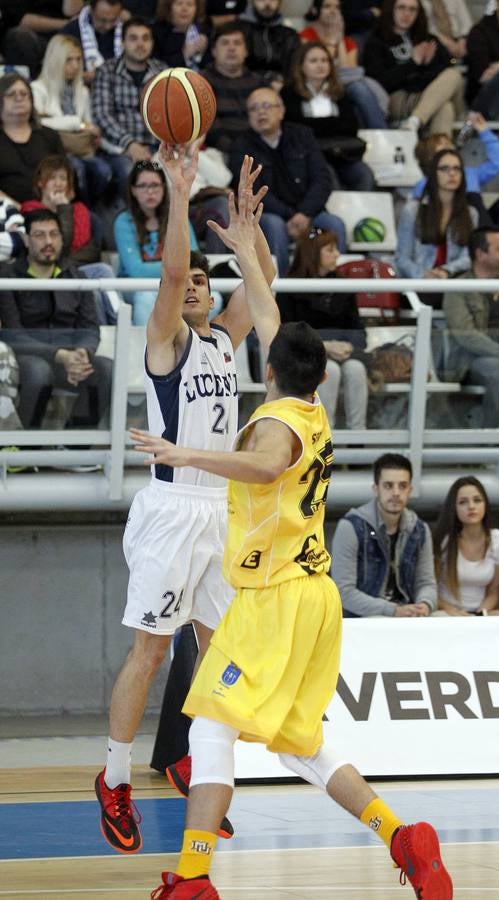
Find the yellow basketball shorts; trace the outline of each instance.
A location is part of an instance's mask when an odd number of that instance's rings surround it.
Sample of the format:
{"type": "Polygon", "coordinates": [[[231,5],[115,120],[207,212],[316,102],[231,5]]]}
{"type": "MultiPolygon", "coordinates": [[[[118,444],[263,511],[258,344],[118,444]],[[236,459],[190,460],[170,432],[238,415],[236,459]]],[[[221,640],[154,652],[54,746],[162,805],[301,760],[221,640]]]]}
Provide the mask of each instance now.
{"type": "Polygon", "coordinates": [[[323,743],[322,717],[336,688],[340,661],[342,618],[341,602],[335,583],[326,575],[313,575],[258,589],[239,589],[230,607],[217,627],[185,702],[183,712],[192,717],[199,715],[225,723],[239,730],[241,740],[265,743],[270,751],[310,756],[314,754],[323,743]]]}

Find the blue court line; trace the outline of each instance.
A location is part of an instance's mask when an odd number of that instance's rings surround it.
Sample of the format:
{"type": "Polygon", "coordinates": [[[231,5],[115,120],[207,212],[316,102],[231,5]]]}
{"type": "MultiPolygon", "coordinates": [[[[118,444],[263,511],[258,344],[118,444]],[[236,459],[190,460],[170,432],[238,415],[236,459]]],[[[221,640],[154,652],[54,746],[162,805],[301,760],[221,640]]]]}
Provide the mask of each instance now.
{"type": "MultiPolygon", "coordinates": [[[[323,794],[295,787],[283,792],[262,789],[254,792],[236,794],[230,809],[230,816],[236,828],[236,837],[230,841],[220,840],[217,849],[224,851],[377,845],[380,840],[323,794]]],[[[57,858],[116,855],[104,840],[99,829],[99,808],[96,801],[73,801],[1,804],[2,828],[0,859],[57,858]]],[[[442,843],[499,842],[499,829],[496,811],[499,806],[499,788],[430,789],[426,786],[421,790],[399,790],[387,792],[386,800],[404,821],[429,820],[437,827],[442,843]]],[[[143,853],[180,852],[185,811],[185,800],[178,798],[139,799],[137,806],[142,816],[143,853]]]]}

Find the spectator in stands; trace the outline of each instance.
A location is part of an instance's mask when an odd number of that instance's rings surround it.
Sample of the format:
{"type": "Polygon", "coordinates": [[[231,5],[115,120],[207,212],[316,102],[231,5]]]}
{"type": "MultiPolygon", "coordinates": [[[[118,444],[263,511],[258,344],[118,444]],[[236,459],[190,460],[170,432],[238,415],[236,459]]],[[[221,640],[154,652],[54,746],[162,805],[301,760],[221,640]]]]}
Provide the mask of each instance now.
{"type": "MultiPolygon", "coordinates": [[[[471,282],[469,292],[444,294],[443,307],[449,331],[450,343],[449,352],[445,362],[443,376],[445,380],[485,386],[483,402],[483,427],[499,428],[499,293],[490,295],[474,290],[471,282]]],[[[471,235],[469,249],[472,269],[459,277],[472,279],[476,278],[499,279],[499,226],[487,226],[475,230],[471,235]]]]}
{"type": "Polygon", "coordinates": [[[382,0],[342,0],[341,6],[342,12],[345,22],[345,31],[356,43],[361,54],[367,37],[373,29],[381,12],[382,0]]]}
{"type": "Polygon", "coordinates": [[[89,92],[83,82],[82,50],[76,39],[68,35],[59,34],[50,39],[44,58],[40,77],[31,85],[36,112],[44,125],[58,131],[77,175],[80,198],[88,205],[95,202],[106,189],[112,178],[112,171],[109,164],[97,151],[100,130],[91,120],[89,92]]]}
{"type": "Polygon", "coordinates": [[[326,161],[311,130],[305,126],[283,121],[285,110],[282,100],[274,89],[267,87],[254,90],[246,102],[250,128],[236,140],[230,154],[230,165],[236,184],[244,155],[248,153],[263,166],[258,182],[269,186],[265,199],[265,209],[260,223],[271,250],[277,260],[279,274],[283,277],[289,266],[290,243],[308,231],[312,225],[331,231],[336,235],[338,247],[344,253],[346,244],[344,224],[340,218],[326,211],[325,206],[332,188],[332,177],[326,161]]]}
{"type": "MultiPolygon", "coordinates": [[[[168,194],[165,176],[162,168],[151,161],[140,161],[134,165],[129,175],[128,188],[128,209],[122,211],[117,217],[114,224],[114,235],[120,263],[120,275],[125,277],[144,278],[159,278],[161,273],[161,260],[168,219],[168,194]]],[[[133,324],[138,325],[146,325],[157,295],[157,291],[135,291],[130,298],[133,309],[133,324]]],[[[196,238],[191,225],[190,244],[192,250],[199,249],[196,238]]]]}
{"type": "Polygon", "coordinates": [[[208,38],[204,22],[204,5],[201,0],[159,0],[153,29],[154,41],[154,56],[171,67],[187,67],[198,70],[207,62],[208,38]]]}
{"type": "Polygon", "coordinates": [[[164,64],[151,56],[153,44],[152,28],[145,19],[131,18],[122,27],[123,53],[119,58],[106,60],[97,70],[91,94],[93,120],[101,128],[102,146],[113,169],[121,190],[125,197],[128,175],[134,163],[144,160],[150,160],[157,147],[158,143],[146,127],[140,112],[140,92],[145,83],[164,68],[164,64]]]}
{"type": "Polygon", "coordinates": [[[311,127],[322,151],[338,177],[338,187],[350,190],[370,191],[374,189],[374,177],[370,168],[361,160],[366,146],[357,138],[358,122],[354,108],[338,79],[333,62],[325,45],[319,42],[313,42],[301,46],[295,55],[289,80],[282,90],[281,95],[285,108],[285,120],[311,127]]]}
{"type": "Polygon", "coordinates": [[[36,209],[48,209],[57,214],[63,240],[62,254],[65,264],[77,266],[95,262],[100,259],[100,243],[92,232],[92,220],[90,211],[86,205],[75,198],[74,172],[66,156],[54,155],[46,157],[39,164],[35,171],[33,181],[32,199],[22,202],[21,213],[26,214],[36,209]]]}
{"type": "Polygon", "coordinates": [[[394,124],[415,130],[426,128],[432,133],[444,133],[451,137],[453,124],[462,107],[463,79],[459,69],[452,65],[450,56],[446,48],[428,31],[426,17],[420,0],[386,0],[374,31],[366,43],[364,54],[364,63],[367,74],[380,82],[390,95],[389,113],[394,124]]]}
{"type": "Polygon", "coordinates": [[[412,511],[407,508],[412,489],[412,467],[409,459],[397,453],[385,453],[374,462],[374,498],[363,506],[351,509],[338,523],[332,542],[332,575],[339,588],[345,617],[388,616],[401,617],[428,616],[436,609],[437,597],[431,534],[429,527],[412,511]]]}
{"type": "Polygon", "coordinates": [[[297,31],[283,24],[283,18],[281,12],[281,0],[250,0],[245,12],[239,18],[246,23],[248,48],[249,52],[247,63],[250,69],[261,74],[266,84],[279,90],[285,78],[288,74],[293,55],[300,43],[297,31]]]}
{"type": "Polygon", "coordinates": [[[386,116],[389,100],[387,93],[380,83],[366,76],[364,70],[359,64],[357,43],[345,34],[344,22],[340,8],[340,0],[315,0],[305,17],[313,23],[300,32],[301,40],[307,42],[320,42],[325,45],[335,65],[338,77],[345,90],[348,99],[354,104],[362,126],[368,128],[386,128],[386,116]]]}
{"type": "MultiPolygon", "coordinates": [[[[486,183],[499,174],[499,139],[490,128],[487,122],[479,112],[470,112],[467,117],[468,122],[474,127],[487,158],[476,166],[464,166],[464,174],[466,192],[479,195],[486,183]]],[[[438,150],[447,149],[456,149],[455,144],[444,134],[432,134],[420,140],[417,145],[415,151],[416,158],[424,175],[417,183],[412,190],[412,196],[417,198],[421,196],[427,181],[427,177],[433,157],[438,150]]]]}
{"type": "Polygon", "coordinates": [[[470,264],[468,244],[472,230],[477,226],[479,218],[477,210],[468,204],[464,179],[462,161],[458,151],[443,149],[435,154],[430,164],[427,182],[420,200],[410,200],[406,205],[399,220],[397,246],[395,254],[395,265],[400,277],[445,279],[466,271],[470,264]]]}
{"type": "Polygon", "coordinates": [[[7,199],[0,198],[0,263],[12,259],[25,252],[25,247],[24,236],[25,232],[23,215],[19,211],[18,206],[12,203],[7,199]]]}
{"type": "MultiPolygon", "coordinates": [[[[347,429],[366,429],[368,386],[366,369],[362,361],[355,357],[355,351],[364,350],[366,343],[366,334],[360,318],[354,295],[346,293],[293,293],[279,295],[277,299],[283,322],[303,320],[321,332],[327,354],[327,380],[318,386],[318,391],[332,427],[334,426],[340,385],[342,384],[347,429]]],[[[334,278],[338,254],[335,235],[330,232],[312,228],[297,241],[294,258],[287,276],[291,278],[334,278]]]]}
{"type": "Polygon", "coordinates": [[[84,81],[89,86],[93,80],[97,69],[106,60],[120,57],[123,51],[122,42],[122,33],[123,23],[122,18],[123,8],[121,0],[89,0],[88,5],[84,5],[77,18],[73,19],[64,27],[63,32],[72,36],[80,43],[83,53],[84,81]]]}
{"type": "MultiPolygon", "coordinates": [[[[98,217],[94,214],[80,201],[75,201],[74,171],[65,156],[50,156],[41,161],[35,172],[33,182],[33,192],[36,199],[24,202],[21,207],[22,213],[28,213],[36,209],[48,209],[57,214],[63,239],[63,246],[60,263],[61,268],[65,268],[69,265],[78,267],[87,278],[113,278],[113,271],[109,265],[100,261],[100,223],[98,217]]],[[[108,293],[102,291],[97,294],[99,320],[101,324],[115,324],[116,315],[108,293]]]]}
{"type": "Polygon", "coordinates": [[[189,210],[190,222],[194,228],[197,239],[201,242],[205,252],[209,254],[227,252],[226,246],[216,233],[206,224],[211,220],[217,222],[222,228],[227,227],[229,220],[228,196],[230,192],[229,186],[232,180],[232,173],[225,163],[224,156],[217,148],[204,146],[199,152],[197,173],[191,188],[189,210]]]}
{"type": "Polygon", "coordinates": [[[212,28],[217,30],[229,22],[233,21],[245,11],[246,7],[246,0],[207,0],[206,5],[206,15],[212,28]]]}
{"type": "Polygon", "coordinates": [[[438,588],[438,607],[449,615],[459,616],[499,614],[497,609],[499,598],[499,529],[492,528],[492,514],[489,499],[481,482],[475,476],[464,476],[454,481],[445,499],[434,532],[435,558],[438,588]]]}
{"type": "MultiPolygon", "coordinates": [[[[112,364],[109,359],[94,355],[100,339],[96,304],[91,292],[79,291],[10,291],[4,290],[0,295],[0,323],[7,330],[4,340],[15,350],[20,370],[20,392],[19,415],[25,429],[43,426],[47,405],[53,391],[65,394],[65,420],[59,423],[61,428],[71,418],[75,425],[97,427],[106,423],[109,412],[112,364]]],[[[72,266],[61,270],[58,263],[62,250],[62,235],[56,213],[41,208],[26,215],[27,256],[1,266],[0,277],[23,278],[83,278],[72,266]]]]}
{"type": "Polygon", "coordinates": [[[451,56],[457,59],[463,59],[467,52],[467,36],[473,23],[466,0],[422,0],[428,23],[428,30],[437,37],[446,48],[451,56]]]}
{"type": "Polygon", "coordinates": [[[215,93],[217,101],[217,109],[215,121],[209,130],[206,137],[207,144],[227,153],[234,139],[247,129],[246,101],[252,91],[264,84],[262,76],[249,70],[246,64],[248,52],[244,26],[236,20],[225,23],[213,35],[211,49],[213,59],[202,71],[203,76],[209,81],[215,93]]]}
{"type": "Polygon", "coordinates": [[[29,83],[15,72],[0,78],[0,192],[19,204],[32,197],[32,186],[33,174],[39,162],[46,156],[52,154],[64,154],[64,149],[59,135],[50,128],[38,125],[35,114],[32,93],[29,83]]]}
{"type": "Polygon", "coordinates": [[[31,78],[36,78],[39,72],[46,46],[51,36],[62,29],[71,17],[79,13],[83,5],[83,0],[39,0],[35,3],[24,0],[2,0],[1,9],[2,18],[7,29],[0,49],[7,65],[26,65],[29,69],[31,78]]]}
{"type": "Polygon", "coordinates": [[[484,16],[471,29],[468,36],[468,69],[467,98],[471,108],[482,113],[486,119],[499,119],[499,7],[496,2],[496,7],[494,11],[484,16]]]}

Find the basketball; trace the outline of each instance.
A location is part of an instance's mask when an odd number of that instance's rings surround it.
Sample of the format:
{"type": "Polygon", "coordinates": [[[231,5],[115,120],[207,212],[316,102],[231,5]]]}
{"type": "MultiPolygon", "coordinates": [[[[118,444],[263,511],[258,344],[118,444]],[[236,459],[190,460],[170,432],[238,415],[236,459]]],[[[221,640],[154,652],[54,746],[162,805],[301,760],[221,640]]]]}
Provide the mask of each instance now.
{"type": "Polygon", "coordinates": [[[141,114],[148,130],[159,140],[171,145],[191,143],[208,131],[216,115],[216,99],[211,86],[205,78],[198,73],[187,68],[177,67],[164,70],[150,80],[143,89],[141,100],[141,114]]]}
{"type": "Polygon", "coordinates": [[[386,229],[383,223],[375,217],[367,217],[362,219],[354,226],[353,233],[353,237],[356,242],[379,242],[384,240],[386,233],[386,229]]]}

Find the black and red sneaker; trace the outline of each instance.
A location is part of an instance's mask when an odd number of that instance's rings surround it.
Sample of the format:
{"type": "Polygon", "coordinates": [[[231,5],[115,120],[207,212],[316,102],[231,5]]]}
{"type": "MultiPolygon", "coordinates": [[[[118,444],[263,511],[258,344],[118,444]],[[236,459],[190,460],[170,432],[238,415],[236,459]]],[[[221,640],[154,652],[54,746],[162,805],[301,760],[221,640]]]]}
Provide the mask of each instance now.
{"type": "Polygon", "coordinates": [[[138,824],[141,820],[140,814],[131,800],[131,786],[127,784],[121,784],[110,790],[104,782],[104,769],[97,777],[95,783],[95,792],[101,808],[101,820],[100,825],[103,836],[112,848],[122,853],[128,854],[138,852],[143,844],[138,824]]]}
{"type": "Polygon", "coordinates": [[[391,855],[395,863],[401,870],[400,881],[405,884],[406,877],[411,884],[418,900],[453,900],[453,886],[451,878],[444,865],[441,858],[438,836],[434,828],[426,822],[420,822],[413,825],[400,827],[394,834],[391,845],[391,855]]]}
{"type": "Polygon", "coordinates": [[[175,873],[169,872],[162,872],[162,884],[151,893],[151,900],[166,900],[167,897],[173,900],[203,900],[220,900],[220,896],[208,876],[202,876],[192,879],[185,879],[175,873]]]}
{"type": "MultiPolygon", "coordinates": [[[[189,794],[189,788],[191,776],[191,759],[190,755],[186,755],[175,763],[167,767],[165,771],[166,776],[171,786],[177,790],[183,797],[187,798],[189,794]]],[[[223,838],[230,839],[234,834],[234,829],[227,817],[224,817],[218,830],[218,835],[223,838]]]]}

